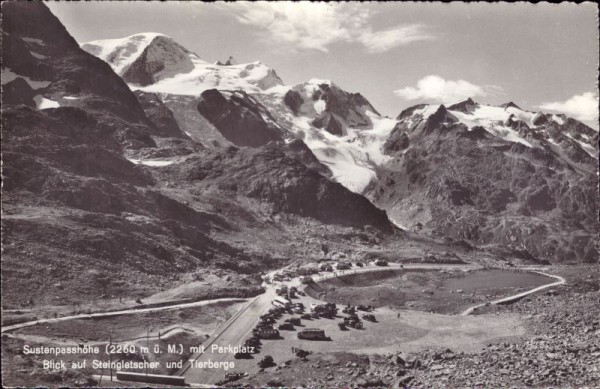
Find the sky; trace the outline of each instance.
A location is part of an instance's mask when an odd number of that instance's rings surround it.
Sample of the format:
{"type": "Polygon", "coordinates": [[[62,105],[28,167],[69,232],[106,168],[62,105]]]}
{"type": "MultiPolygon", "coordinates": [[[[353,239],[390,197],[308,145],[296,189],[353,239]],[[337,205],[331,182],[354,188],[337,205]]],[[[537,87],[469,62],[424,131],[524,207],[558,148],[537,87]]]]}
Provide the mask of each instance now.
{"type": "Polygon", "coordinates": [[[293,85],[313,78],[330,79],[344,90],[363,94],[381,114],[396,117],[404,108],[421,103],[454,103],[470,97],[481,104],[499,104],[511,101],[525,109],[564,113],[598,129],[598,48],[597,8],[596,4],[462,3],[351,2],[343,3],[286,3],[114,2],[52,2],[46,3],[78,42],[123,37],[142,32],[159,32],[169,36],[206,61],[226,60],[231,54],[239,63],[260,61],[275,69],[286,85],[293,85]]]}

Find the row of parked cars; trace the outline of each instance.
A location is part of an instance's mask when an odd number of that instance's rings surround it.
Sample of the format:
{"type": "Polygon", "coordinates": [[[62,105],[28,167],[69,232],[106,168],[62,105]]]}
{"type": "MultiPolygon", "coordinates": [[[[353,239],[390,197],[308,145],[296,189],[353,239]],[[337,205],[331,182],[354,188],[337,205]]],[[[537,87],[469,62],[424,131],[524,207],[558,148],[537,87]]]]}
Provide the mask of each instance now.
{"type": "MultiPolygon", "coordinates": [[[[339,262],[333,265],[329,263],[324,263],[319,266],[319,271],[330,272],[337,270],[346,270],[350,269],[354,266],[359,267],[364,267],[365,263],[358,261],[354,263],[347,261],[339,262]]],[[[387,260],[382,259],[378,259],[373,262],[374,265],[379,266],[388,266],[387,260]]]]}
{"type": "MultiPolygon", "coordinates": [[[[375,308],[371,306],[360,305],[356,306],[349,305],[344,307],[342,311],[346,315],[341,322],[338,323],[338,327],[342,330],[346,330],[348,327],[356,329],[363,329],[363,324],[357,313],[358,310],[370,312],[375,308]]],[[[374,315],[369,313],[362,314],[362,319],[373,322],[376,322],[376,319],[374,315]]]]}

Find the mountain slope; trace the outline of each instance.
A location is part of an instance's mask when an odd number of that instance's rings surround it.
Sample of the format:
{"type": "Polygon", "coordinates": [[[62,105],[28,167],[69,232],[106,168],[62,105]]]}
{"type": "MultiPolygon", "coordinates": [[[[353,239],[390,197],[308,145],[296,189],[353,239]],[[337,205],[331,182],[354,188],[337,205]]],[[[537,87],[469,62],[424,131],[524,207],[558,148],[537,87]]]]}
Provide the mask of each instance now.
{"type": "Polygon", "coordinates": [[[284,131],[274,120],[267,109],[246,93],[242,91],[228,92],[221,92],[215,89],[203,91],[198,101],[197,110],[214,125],[225,138],[233,144],[243,146],[257,147],[273,141],[281,141],[284,131]]]}
{"type": "Polygon", "coordinates": [[[104,62],[83,51],[43,3],[12,2],[3,4],[3,104],[2,108],[3,140],[3,248],[3,303],[10,305],[31,300],[38,304],[60,304],[53,296],[71,296],[67,300],[97,297],[109,290],[129,296],[154,290],[160,287],[162,277],[192,270],[212,256],[236,257],[240,251],[209,238],[212,227],[226,225],[219,218],[190,208],[163,195],[154,188],[155,180],[147,170],[128,161],[124,155],[143,149],[156,150],[160,135],[179,135],[174,127],[171,134],[164,134],[146,116],[137,99],[120,77],[104,62]],[[17,82],[28,86],[46,105],[19,104],[19,88],[6,87],[17,82]],[[92,273],[99,276],[91,280],[85,275],[92,273]]]}
{"type": "Polygon", "coordinates": [[[398,122],[384,146],[385,151],[392,159],[382,168],[380,180],[370,187],[366,195],[377,205],[387,210],[395,221],[410,228],[421,227],[434,234],[470,240],[478,244],[502,245],[536,258],[558,261],[597,261],[598,201],[596,170],[598,133],[577,121],[563,116],[523,111],[513,103],[498,107],[481,105],[470,100],[449,107],[421,105],[407,109],[398,116],[398,122]]]}
{"type": "Polygon", "coordinates": [[[231,154],[231,149],[206,150],[202,144],[191,139],[203,131],[190,134],[176,122],[179,117],[162,99],[162,95],[136,90],[135,94],[108,64],[82,50],[42,2],[9,2],[3,4],[3,98],[2,113],[3,195],[2,200],[3,278],[2,287],[4,308],[63,309],[75,304],[152,295],[163,289],[191,283],[199,287],[189,292],[192,297],[248,295],[260,291],[258,273],[293,260],[310,260],[320,251],[320,241],[358,241],[349,245],[358,249],[394,232],[385,214],[363,198],[327,180],[327,173],[305,146],[292,142],[283,154],[267,148],[231,154]],[[189,172],[202,173],[202,166],[213,166],[212,171],[222,173],[211,180],[186,179],[189,172]],[[195,279],[199,274],[220,280],[217,286],[195,279]],[[289,241],[310,239],[314,242],[292,247],[289,241]],[[230,186],[239,180],[239,192],[230,186]],[[308,192],[306,202],[297,196],[308,192]]]}
{"type": "MultiPolygon", "coordinates": [[[[261,147],[271,141],[302,141],[329,172],[321,172],[354,192],[365,195],[379,207],[386,210],[396,224],[443,236],[471,240],[474,244],[506,247],[529,258],[560,260],[591,260],[597,252],[593,236],[599,228],[593,216],[598,208],[594,183],[597,160],[598,132],[567,116],[526,111],[513,102],[496,106],[482,105],[470,99],[447,106],[422,104],[406,109],[395,119],[383,117],[361,94],[346,92],[331,81],[315,79],[292,86],[277,82],[260,89],[241,80],[234,61],[203,66],[203,72],[210,68],[214,76],[207,73],[201,83],[189,83],[199,69],[160,80],[143,88],[160,91],[159,96],[172,109],[181,127],[196,140],[214,147],[242,146],[261,147]]],[[[200,61],[196,56],[189,54],[193,61],[200,61]]],[[[140,87],[130,83],[132,90],[140,87]]]]}
{"type": "Polygon", "coordinates": [[[295,147],[282,144],[272,143],[258,149],[244,148],[230,148],[223,152],[213,150],[201,154],[193,155],[177,166],[172,165],[162,170],[161,175],[166,179],[192,183],[196,189],[203,188],[212,188],[259,200],[272,205],[271,213],[290,213],[312,218],[328,224],[334,224],[358,228],[370,226],[385,233],[391,233],[394,229],[384,211],[378,210],[364,197],[349,191],[341,185],[330,181],[318,172],[308,167],[295,156],[298,151],[295,147]]]}
{"type": "Polygon", "coordinates": [[[79,107],[91,111],[108,111],[129,122],[147,124],[143,111],[125,83],[119,77],[114,77],[114,73],[106,63],[82,51],[58,20],[47,24],[39,22],[55,17],[44,7],[36,7],[20,3],[3,8],[4,19],[3,24],[3,50],[2,78],[3,88],[14,81],[25,80],[28,86],[36,92],[36,105],[28,104],[37,108],[67,106],[79,107]],[[22,16],[22,12],[30,12],[30,17],[26,18],[22,16]],[[91,72],[96,77],[88,77],[91,72]],[[49,41],[48,37],[57,37],[49,41]]]}
{"type": "Polygon", "coordinates": [[[202,60],[196,55],[182,48],[170,38],[154,33],[145,33],[117,40],[96,41],[83,44],[82,48],[107,60],[116,72],[124,77],[132,89],[155,93],[172,110],[179,125],[187,135],[209,147],[227,147],[231,145],[257,147],[277,138],[286,139],[299,139],[306,143],[320,161],[331,170],[333,179],[355,192],[361,193],[372,179],[376,179],[378,166],[386,157],[381,153],[381,147],[396,121],[381,117],[374,107],[361,94],[346,92],[330,81],[315,79],[293,86],[285,86],[273,70],[258,62],[240,64],[230,61],[214,64],[202,60]],[[213,89],[231,96],[231,91],[245,92],[246,107],[255,112],[268,112],[260,115],[270,117],[257,127],[254,114],[244,118],[245,122],[237,117],[222,113],[207,121],[207,111],[198,112],[206,102],[200,96],[213,89]],[[177,58],[179,73],[156,70],[157,79],[151,84],[140,86],[136,79],[129,78],[125,64],[144,63],[146,68],[165,69],[172,60],[171,55],[177,58]],[[172,47],[168,49],[161,44],[161,54],[154,56],[154,63],[143,56],[144,50],[159,46],[157,42],[169,43],[172,47]],[[247,127],[257,130],[235,130],[231,127],[247,127]],[[281,134],[277,137],[270,127],[279,129],[281,134]],[[194,68],[189,70],[190,60],[194,68]]]}

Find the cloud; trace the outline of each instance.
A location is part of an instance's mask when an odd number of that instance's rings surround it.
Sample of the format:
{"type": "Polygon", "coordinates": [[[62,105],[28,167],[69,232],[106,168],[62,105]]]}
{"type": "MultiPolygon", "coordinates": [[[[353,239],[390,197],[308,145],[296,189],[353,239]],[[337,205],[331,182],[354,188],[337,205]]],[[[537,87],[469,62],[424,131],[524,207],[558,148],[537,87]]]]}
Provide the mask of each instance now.
{"type": "Polygon", "coordinates": [[[369,52],[375,53],[387,51],[395,47],[419,41],[435,39],[435,36],[428,32],[426,26],[421,24],[414,24],[410,25],[398,26],[397,27],[381,31],[374,32],[369,30],[365,30],[358,36],[357,40],[364,45],[369,52]]]}
{"type": "Polygon", "coordinates": [[[501,87],[493,85],[486,85],[482,86],[476,85],[464,80],[455,80],[457,81],[448,80],[436,75],[429,75],[417,81],[417,87],[407,87],[400,89],[394,91],[394,94],[408,100],[425,100],[425,99],[437,101],[444,103],[452,103],[461,101],[471,97],[496,95],[505,93],[501,87]]]}
{"type": "Polygon", "coordinates": [[[240,23],[258,28],[263,38],[268,41],[292,46],[293,49],[311,49],[328,52],[330,45],[341,42],[356,43],[362,44],[367,51],[374,53],[384,52],[396,47],[418,41],[435,39],[434,35],[428,31],[427,26],[420,24],[400,25],[384,30],[373,30],[369,23],[374,13],[367,9],[346,4],[336,4],[301,2],[268,2],[244,3],[240,2],[220,6],[227,12],[231,12],[240,23]]]}
{"type": "Polygon", "coordinates": [[[594,122],[598,122],[598,110],[599,98],[597,93],[587,92],[580,95],[576,95],[563,102],[556,102],[544,103],[538,107],[547,110],[560,112],[577,119],[581,121],[594,122]]]}

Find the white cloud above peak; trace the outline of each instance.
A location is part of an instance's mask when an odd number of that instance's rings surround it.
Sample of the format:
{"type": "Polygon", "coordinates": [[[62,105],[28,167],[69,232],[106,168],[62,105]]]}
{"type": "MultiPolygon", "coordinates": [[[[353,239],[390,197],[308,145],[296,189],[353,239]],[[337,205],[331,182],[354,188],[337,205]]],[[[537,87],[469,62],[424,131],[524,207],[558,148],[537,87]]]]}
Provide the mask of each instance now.
{"type": "Polygon", "coordinates": [[[541,104],[539,108],[547,110],[559,112],[575,118],[581,121],[592,122],[598,122],[598,110],[599,98],[597,93],[587,92],[580,95],[575,95],[563,102],[550,102],[541,104]]]}
{"type": "Polygon", "coordinates": [[[464,80],[447,80],[437,75],[428,75],[418,81],[416,87],[405,87],[394,91],[394,94],[407,100],[432,100],[443,103],[453,103],[461,101],[471,97],[496,95],[505,93],[501,87],[493,85],[477,85],[464,80]]]}
{"type": "Polygon", "coordinates": [[[270,2],[240,3],[227,4],[226,12],[232,12],[240,23],[256,27],[265,39],[274,42],[287,45],[294,49],[310,49],[328,52],[331,44],[342,42],[361,44],[368,52],[375,53],[384,52],[400,46],[419,41],[436,39],[427,26],[422,24],[409,24],[399,25],[383,30],[376,30],[369,24],[374,14],[371,10],[346,4],[333,4],[322,2],[317,3],[303,2],[270,2]]]}
{"type": "Polygon", "coordinates": [[[427,26],[420,24],[412,24],[408,25],[397,26],[386,30],[376,31],[364,30],[357,38],[359,42],[363,44],[368,51],[374,53],[387,51],[395,47],[419,41],[435,39],[435,36],[429,32],[427,26]]]}

